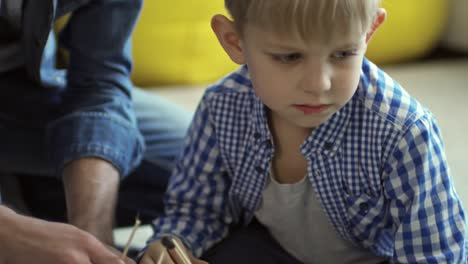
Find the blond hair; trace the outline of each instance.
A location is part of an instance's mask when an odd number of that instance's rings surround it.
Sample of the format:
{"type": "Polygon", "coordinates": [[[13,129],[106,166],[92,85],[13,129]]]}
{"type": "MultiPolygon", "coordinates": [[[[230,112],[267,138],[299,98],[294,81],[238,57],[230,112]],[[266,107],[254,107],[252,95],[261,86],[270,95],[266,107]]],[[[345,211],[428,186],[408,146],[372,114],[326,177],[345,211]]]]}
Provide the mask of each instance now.
{"type": "Polygon", "coordinates": [[[332,32],[345,34],[353,32],[357,29],[363,32],[367,31],[374,19],[380,4],[380,0],[225,0],[225,6],[233,19],[238,30],[242,33],[243,27],[247,24],[256,25],[268,30],[281,34],[297,34],[303,39],[307,40],[315,36],[328,37],[332,32]],[[356,28],[357,24],[361,28],[356,28]]]}

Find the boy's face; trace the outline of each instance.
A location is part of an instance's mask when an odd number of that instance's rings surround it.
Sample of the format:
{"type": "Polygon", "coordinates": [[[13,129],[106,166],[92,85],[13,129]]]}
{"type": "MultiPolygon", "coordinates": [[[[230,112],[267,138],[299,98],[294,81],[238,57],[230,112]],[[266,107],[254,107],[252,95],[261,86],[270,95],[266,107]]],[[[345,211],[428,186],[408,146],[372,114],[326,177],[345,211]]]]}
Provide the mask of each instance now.
{"type": "MultiPolygon", "coordinates": [[[[281,122],[286,125],[292,125],[302,128],[310,129],[324,123],[350,100],[358,87],[363,59],[369,40],[375,31],[386,18],[386,11],[380,8],[375,19],[367,32],[359,30],[346,34],[334,33],[326,40],[318,36],[306,41],[293,35],[281,35],[253,25],[244,25],[242,35],[238,34],[233,22],[220,14],[212,18],[212,27],[223,47],[234,62],[248,65],[251,78],[256,93],[271,111],[272,122],[281,122]]],[[[357,23],[355,29],[360,29],[361,25],[357,23]]]]}
{"type": "Polygon", "coordinates": [[[270,110],[273,122],[285,122],[303,128],[311,128],[316,127],[325,122],[351,99],[357,88],[359,82],[363,58],[367,45],[365,32],[356,32],[346,35],[335,34],[327,43],[318,38],[307,41],[289,36],[281,36],[254,26],[246,25],[240,44],[245,62],[248,66],[253,85],[256,93],[270,110]]]}

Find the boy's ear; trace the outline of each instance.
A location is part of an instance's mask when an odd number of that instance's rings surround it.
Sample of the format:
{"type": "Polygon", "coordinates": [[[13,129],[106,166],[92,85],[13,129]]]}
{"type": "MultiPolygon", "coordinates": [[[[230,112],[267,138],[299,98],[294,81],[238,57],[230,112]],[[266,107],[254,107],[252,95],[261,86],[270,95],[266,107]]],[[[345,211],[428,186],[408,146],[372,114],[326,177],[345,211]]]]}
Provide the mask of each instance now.
{"type": "Polygon", "coordinates": [[[379,8],[376,15],[366,36],[366,43],[369,43],[370,40],[376,31],[383,23],[386,19],[387,14],[385,9],[381,8],[379,8]]]}
{"type": "Polygon", "coordinates": [[[211,25],[212,29],[216,35],[218,40],[223,48],[229,56],[231,60],[238,64],[243,64],[245,63],[240,36],[237,31],[233,21],[222,15],[215,15],[211,21],[211,25]]]}

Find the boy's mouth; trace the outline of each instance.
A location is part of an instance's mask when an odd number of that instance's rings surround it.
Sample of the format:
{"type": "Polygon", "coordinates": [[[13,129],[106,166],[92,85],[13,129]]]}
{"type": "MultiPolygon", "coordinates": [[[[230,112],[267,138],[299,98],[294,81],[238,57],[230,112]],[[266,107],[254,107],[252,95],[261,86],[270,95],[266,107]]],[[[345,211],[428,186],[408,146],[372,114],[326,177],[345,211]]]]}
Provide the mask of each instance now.
{"type": "Polygon", "coordinates": [[[322,105],[314,105],[300,104],[296,104],[292,106],[297,109],[299,111],[307,115],[310,114],[318,114],[323,112],[331,105],[320,104],[322,105]]]}

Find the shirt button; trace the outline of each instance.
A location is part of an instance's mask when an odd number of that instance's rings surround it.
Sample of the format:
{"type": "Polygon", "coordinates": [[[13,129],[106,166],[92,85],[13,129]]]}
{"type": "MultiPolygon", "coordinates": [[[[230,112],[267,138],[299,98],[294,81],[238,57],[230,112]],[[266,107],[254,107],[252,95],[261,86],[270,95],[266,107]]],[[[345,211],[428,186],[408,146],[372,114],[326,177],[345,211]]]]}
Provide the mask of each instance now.
{"type": "Polygon", "coordinates": [[[255,139],[259,139],[261,136],[261,134],[257,132],[258,133],[254,133],[254,135],[253,135],[255,139]]]}
{"type": "Polygon", "coordinates": [[[315,177],[317,181],[318,180],[322,179],[322,175],[320,171],[319,170],[315,170],[313,171],[314,179],[315,177]]]}
{"type": "Polygon", "coordinates": [[[333,147],[333,143],[331,142],[327,142],[324,144],[324,148],[327,150],[331,150],[333,147]]]}
{"type": "Polygon", "coordinates": [[[256,169],[255,170],[259,173],[263,173],[264,171],[262,167],[258,166],[254,168],[256,169]]]}
{"type": "Polygon", "coordinates": [[[40,47],[41,43],[41,41],[39,37],[35,37],[34,42],[36,46],[36,47],[40,47]]]}
{"type": "Polygon", "coordinates": [[[363,202],[362,201],[359,205],[360,212],[365,214],[368,213],[369,209],[369,205],[367,203],[363,202]]]}

